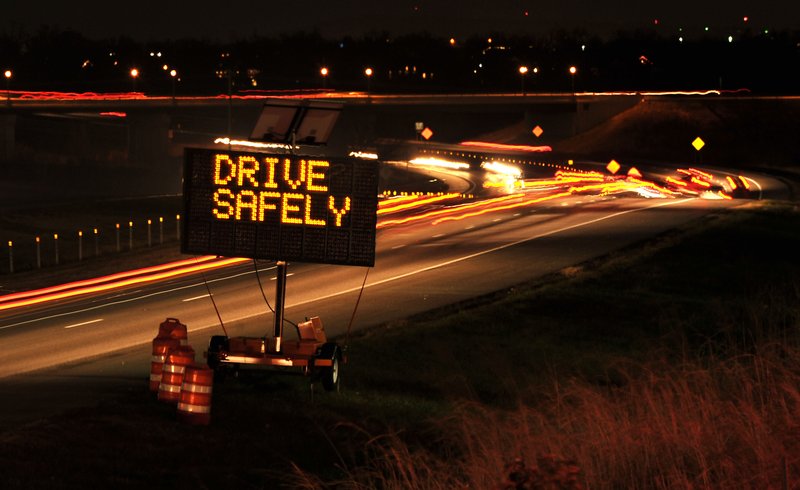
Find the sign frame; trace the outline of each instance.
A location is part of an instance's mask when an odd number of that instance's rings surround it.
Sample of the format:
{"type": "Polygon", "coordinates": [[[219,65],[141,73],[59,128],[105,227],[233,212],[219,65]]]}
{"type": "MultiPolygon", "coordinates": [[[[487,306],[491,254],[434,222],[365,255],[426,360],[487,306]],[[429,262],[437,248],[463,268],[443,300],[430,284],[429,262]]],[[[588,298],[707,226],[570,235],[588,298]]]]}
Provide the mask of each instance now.
{"type": "Polygon", "coordinates": [[[374,267],[379,171],[377,162],[347,157],[327,158],[318,156],[233,149],[186,148],[184,154],[184,176],[183,189],[184,209],[181,240],[181,252],[187,254],[228,256],[291,262],[303,262],[374,267]]]}

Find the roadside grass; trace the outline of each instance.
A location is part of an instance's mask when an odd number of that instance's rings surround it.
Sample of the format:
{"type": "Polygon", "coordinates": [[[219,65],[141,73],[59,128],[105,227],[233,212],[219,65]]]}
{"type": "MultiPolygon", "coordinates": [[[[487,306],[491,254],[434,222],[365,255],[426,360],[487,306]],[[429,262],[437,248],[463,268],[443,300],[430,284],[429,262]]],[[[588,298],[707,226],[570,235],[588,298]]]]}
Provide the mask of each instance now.
{"type": "Polygon", "coordinates": [[[646,242],[518,287],[369,330],[352,337],[339,395],[310,391],[303,378],[247,376],[215,385],[212,425],[201,429],[176,423],[173,409],[153,400],[143,375],[142,388],[92,408],[76,410],[0,434],[0,479],[9,488],[157,487],[359,489],[534,488],[794,488],[800,482],[800,263],[794,256],[800,248],[800,213],[791,205],[763,203],[733,209],[646,242]]]}
{"type": "MultiPolygon", "coordinates": [[[[335,486],[346,488],[495,488],[511,476],[532,478],[527,485],[506,488],[573,488],[789,488],[800,482],[800,304],[800,266],[793,256],[800,247],[800,213],[783,205],[759,205],[714,216],[705,223],[665,235],[636,250],[632,248],[565,272],[563,280],[548,279],[442,312],[442,317],[425,321],[410,320],[367,333],[351,342],[346,391],[371,397],[372,418],[387,422],[385,432],[374,432],[335,486]],[[431,415],[421,420],[397,419],[396,403],[421,401],[431,415]],[[532,485],[536,477],[543,486],[532,485]]],[[[297,484],[319,489],[331,484],[299,470],[297,484]]]]}

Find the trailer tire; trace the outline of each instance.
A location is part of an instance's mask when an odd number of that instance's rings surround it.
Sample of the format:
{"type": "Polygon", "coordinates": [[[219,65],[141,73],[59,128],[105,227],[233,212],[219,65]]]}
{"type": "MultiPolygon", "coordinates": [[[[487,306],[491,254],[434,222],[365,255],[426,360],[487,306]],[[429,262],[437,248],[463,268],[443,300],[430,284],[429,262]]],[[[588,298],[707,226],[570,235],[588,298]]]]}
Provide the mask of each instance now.
{"type": "Polygon", "coordinates": [[[338,391],[339,385],[339,361],[338,356],[333,358],[333,365],[328,368],[324,368],[321,374],[322,374],[321,381],[324,389],[330,392],[334,391],[338,391]]]}
{"type": "Polygon", "coordinates": [[[320,358],[331,359],[332,363],[331,367],[319,368],[319,375],[321,383],[324,389],[329,392],[335,391],[339,392],[341,351],[336,344],[328,343],[330,344],[324,344],[320,353],[320,358]]]}

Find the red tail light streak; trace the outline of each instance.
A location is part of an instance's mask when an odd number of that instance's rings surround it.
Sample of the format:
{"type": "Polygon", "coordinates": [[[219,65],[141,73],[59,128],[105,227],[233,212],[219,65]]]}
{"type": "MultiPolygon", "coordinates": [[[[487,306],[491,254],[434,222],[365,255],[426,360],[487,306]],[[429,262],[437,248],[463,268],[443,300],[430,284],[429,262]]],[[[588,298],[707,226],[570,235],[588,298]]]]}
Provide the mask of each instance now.
{"type": "Polygon", "coordinates": [[[569,187],[568,189],[541,196],[527,198],[519,202],[509,203],[498,206],[488,206],[482,209],[475,209],[461,214],[445,216],[440,217],[433,221],[434,225],[446,221],[456,221],[489,213],[530,206],[536,204],[581,193],[592,192],[602,195],[627,191],[631,191],[638,187],[638,184],[622,181],[612,182],[569,187]]]}
{"type": "Polygon", "coordinates": [[[483,148],[491,149],[516,151],[535,152],[548,152],[552,151],[552,147],[545,145],[540,146],[520,145],[512,145],[489,142],[473,141],[465,141],[460,143],[463,146],[483,148]]]}
{"type": "Polygon", "coordinates": [[[448,193],[443,195],[428,197],[418,197],[412,200],[404,200],[399,202],[395,199],[384,201],[379,204],[379,208],[377,213],[379,216],[417,208],[439,202],[461,198],[463,194],[457,193],[448,193]]]}
{"type": "MultiPolygon", "coordinates": [[[[522,189],[508,195],[432,210],[401,218],[379,220],[377,227],[381,228],[418,222],[429,221],[434,225],[447,221],[454,221],[496,212],[529,206],[577,194],[585,193],[597,195],[606,195],[627,192],[634,192],[646,197],[673,197],[675,192],[651,182],[630,176],[624,179],[609,177],[595,171],[572,171],[558,170],[551,179],[531,179],[518,181],[517,187],[522,189]]],[[[414,208],[414,203],[420,203],[419,208],[425,205],[421,199],[416,201],[406,201],[397,205],[398,210],[407,202],[409,210],[414,208]]],[[[487,183],[484,187],[498,187],[487,183]]],[[[454,194],[453,199],[458,198],[454,194]]]]}
{"type": "Polygon", "coordinates": [[[396,219],[379,220],[377,224],[378,229],[396,225],[411,223],[450,214],[459,213],[463,211],[480,207],[490,206],[496,203],[506,201],[513,199],[520,199],[523,194],[512,194],[510,195],[478,201],[466,204],[462,204],[457,206],[429,211],[424,213],[396,219]]]}
{"type": "Polygon", "coordinates": [[[0,297],[0,311],[93,293],[107,291],[127,286],[166,279],[186,274],[219,268],[243,262],[250,259],[234,258],[223,259],[211,256],[205,256],[125,272],[41,289],[11,294],[0,297]]]}

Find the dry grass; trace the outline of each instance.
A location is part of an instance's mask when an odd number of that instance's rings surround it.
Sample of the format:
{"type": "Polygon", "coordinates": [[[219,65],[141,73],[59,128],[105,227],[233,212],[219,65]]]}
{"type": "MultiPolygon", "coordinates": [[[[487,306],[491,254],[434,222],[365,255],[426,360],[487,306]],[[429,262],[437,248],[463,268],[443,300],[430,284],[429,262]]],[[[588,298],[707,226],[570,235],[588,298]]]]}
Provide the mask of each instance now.
{"type": "Polygon", "coordinates": [[[591,488],[667,489],[678,488],[800,488],[800,308],[800,288],[795,286],[778,290],[765,290],[720,317],[721,333],[705,345],[688,349],[685,339],[653,351],[650,361],[643,363],[617,362],[604,382],[577,378],[565,380],[553,376],[549,390],[536,394],[537,403],[520,404],[513,410],[504,410],[473,402],[461,402],[450,418],[433,422],[444,429],[429,438],[395,432],[369,438],[359,461],[342,464],[345,478],[327,482],[296,469],[297,482],[302,488],[393,489],[496,488],[501,489],[591,488]]]}
{"type": "Polygon", "coordinates": [[[660,489],[685,488],[796,488],[800,483],[800,350],[765,344],[756,354],[738,356],[707,365],[697,361],[673,365],[665,359],[625,369],[626,385],[601,387],[576,379],[565,385],[555,383],[544,402],[536,406],[521,405],[514,411],[493,410],[478,404],[463,404],[447,422],[447,440],[437,448],[411,447],[398,433],[372,438],[365,446],[365,463],[349,468],[345,479],[329,483],[297,470],[298,483],[303,482],[302,488],[394,489],[495,488],[611,488],[660,489]],[[529,463],[521,480],[519,464],[529,463]],[[455,447],[459,450],[442,452],[441,447],[455,447]]]}

